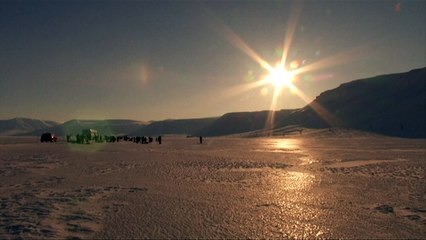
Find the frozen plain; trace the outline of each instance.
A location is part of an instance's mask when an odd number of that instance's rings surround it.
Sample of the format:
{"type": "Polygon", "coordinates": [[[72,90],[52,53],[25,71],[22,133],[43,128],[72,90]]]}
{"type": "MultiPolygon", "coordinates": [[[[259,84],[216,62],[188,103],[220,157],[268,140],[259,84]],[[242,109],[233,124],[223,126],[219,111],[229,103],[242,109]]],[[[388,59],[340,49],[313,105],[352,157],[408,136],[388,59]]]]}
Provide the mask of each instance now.
{"type": "Polygon", "coordinates": [[[163,137],[163,144],[140,145],[129,142],[81,145],[63,143],[42,144],[35,138],[0,138],[0,238],[66,238],[70,239],[107,238],[324,238],[426,238],[426,140],[393,138],[346,130],[331,133],[327,130],[311,130],[299,136],[260,138],[205,138],[203,144],[198,144],[198,139],[173,136],[163,137]]]}

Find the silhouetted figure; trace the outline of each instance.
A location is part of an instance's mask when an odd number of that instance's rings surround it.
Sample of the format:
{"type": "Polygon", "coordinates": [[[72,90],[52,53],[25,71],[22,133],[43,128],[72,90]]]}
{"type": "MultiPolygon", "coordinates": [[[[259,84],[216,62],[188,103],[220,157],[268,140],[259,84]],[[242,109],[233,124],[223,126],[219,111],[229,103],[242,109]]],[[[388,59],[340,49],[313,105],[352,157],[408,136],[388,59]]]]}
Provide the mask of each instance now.
{"type": "Polygon", "coordinates": [[[162,142],[162,137],[160,136],[159,135],[157,139],[159,144],[163,143],[162,142]]]}
{"type": "Polygon", "coordinates": [[[199,143],[202,144],[203,142],[203,137],[201,135],[199,138],[199,143]]]}

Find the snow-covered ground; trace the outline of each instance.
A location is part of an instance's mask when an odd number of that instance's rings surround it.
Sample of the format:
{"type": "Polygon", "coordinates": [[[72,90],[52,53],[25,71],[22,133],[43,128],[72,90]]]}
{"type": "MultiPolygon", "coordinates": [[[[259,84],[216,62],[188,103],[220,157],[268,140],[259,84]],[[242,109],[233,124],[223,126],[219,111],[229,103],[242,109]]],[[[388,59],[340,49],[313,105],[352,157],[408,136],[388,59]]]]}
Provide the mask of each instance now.
{"type": "Polygon", "coordinates": [[[325,130],[287,137],[259,138],[205,138],[203,144],[198,144],[198,138],[172,137],[163,137],[163,144],[140,145],[128,142],[82,145],[63,143],[43,144],[34,138],[0,138],[0,238],[225,238],[426,238],[426,139],[401,139],[359,133],[350,131],[332,132],[325,130]]]}

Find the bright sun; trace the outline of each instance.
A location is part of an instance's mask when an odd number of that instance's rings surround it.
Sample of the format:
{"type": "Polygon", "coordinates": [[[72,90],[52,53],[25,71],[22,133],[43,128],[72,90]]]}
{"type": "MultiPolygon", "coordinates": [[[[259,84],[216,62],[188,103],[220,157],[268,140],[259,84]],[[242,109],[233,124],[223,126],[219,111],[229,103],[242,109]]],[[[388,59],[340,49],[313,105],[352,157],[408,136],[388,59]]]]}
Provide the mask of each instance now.
{"type": "Polygon", "coordinates": [[[268,77],[268,81],[273,84],[276,90],[276,91],[280,91],[282,88],[286,87],[291,88],[293,84],[292,83],[294,76],[290,71],[288,71],[281,67],[277,67],[275,68],[270,70],[269,73],[268,77]]]}

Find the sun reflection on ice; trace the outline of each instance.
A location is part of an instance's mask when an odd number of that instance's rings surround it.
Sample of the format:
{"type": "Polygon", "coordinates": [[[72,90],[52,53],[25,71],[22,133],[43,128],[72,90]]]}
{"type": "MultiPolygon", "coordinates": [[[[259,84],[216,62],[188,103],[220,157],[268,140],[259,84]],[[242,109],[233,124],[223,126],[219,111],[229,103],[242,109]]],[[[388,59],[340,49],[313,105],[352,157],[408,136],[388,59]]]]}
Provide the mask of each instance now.
{"type": "MultiPolygon", "coordinates": [[[[290,238],[317,238],[328,234],[330,230],[322,224],[327,210],[322,207],[321,203],[324,202],[324,196],[322,192],[317,190],[316,187],[320,181],[319,177],[308,171],[297,168],[287,170],[289,171],[278,170],[271,172],[270,178],[272,185],[272,192],[269,201],[275,203],[278,208],[278,218],[275,222],[286,236],[290,238]]],[[[275,141],[277,148],[297,149],[300,146],[291,141],[275,141]]]]}
{"type": "Polygon", "coordinates": [[[267,229],[274,233],[280,233],[285,238],[319,238],[326,236],[330,233],[330,229],[324,225],[325,221],[324,219],[327,215],[329,210],[323,206],[327,196],[319,189],[322,176],[310,171],[304,165],[313,163],[317,160],[312,157],[305,147],[311,143],[302,138],[275,138],[265,138],[256,141],[255,151],[263,151],[271,157],[265,161],[285,162],[289,166],[286,168],[273,168],[265,170],[266,177],[268,178],[264,180],[268,183],[268,189],[266,197],[259,206],[268,209],[262,211],[265,220],[269,226],[273,226],[273,230],[267,229]]]}
{"type": "Polygon", "coordinates": [[[287,172],[286,176],[284,178],[283,185],[283,189],[286,190],[307,190],[312,187],[312,186],[314,182],[315,176],[311,174],[300,172],[287,172]]]}
{"type": "Polygon", "coordinates": [[[328,229],[318,223],[323,216],[323,212],[317,205],[319,201],[321,201],[322,196],[314,193],[313,192],[316,180],[316,176],[307,172],[291,171],[282,173],[280,177],[276,189],[278,193],[277,197],[280,199],[280,206],[282,206],[281,218],[284,222],[286,231],[290,238],[316,238],[321,236],[328,232],[328,229]]]}
{"type": "Polygon", "coordinates": [[[266,139],[268,140],[261,145],[264,145],[268,151],[279,152],[290,152],[299,151],[300,149],[300,140],[298,139],[266,139]]]}
{"type": "Polygon", "coordinates": [[[277,139],[277,141],[275,143],[275,147],[278,149],[290,149],[295,150],[299,144],[299,140],[295,139],[277,139]]]}

